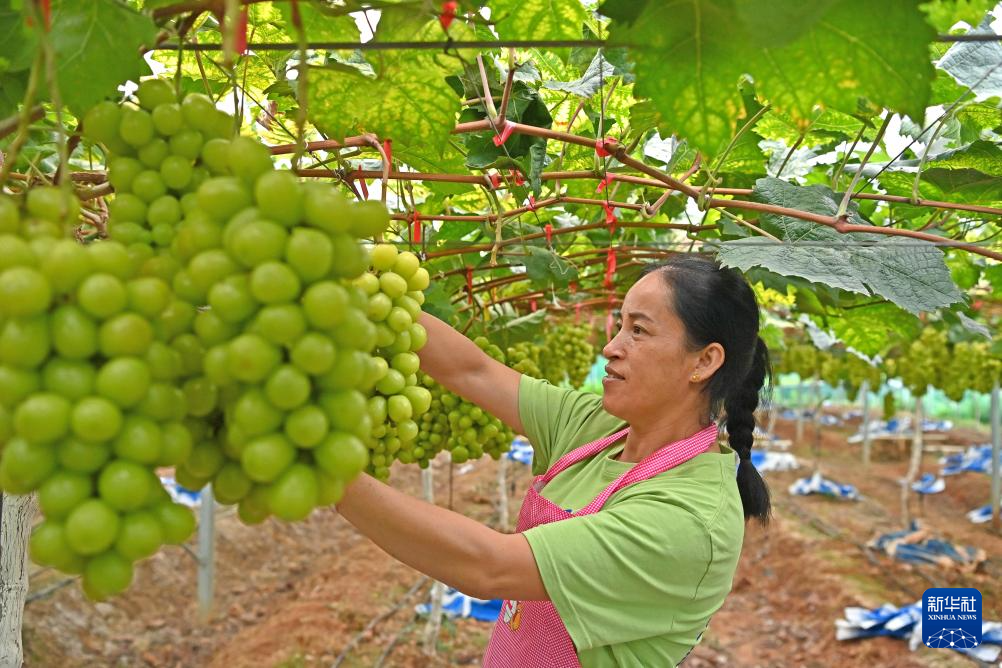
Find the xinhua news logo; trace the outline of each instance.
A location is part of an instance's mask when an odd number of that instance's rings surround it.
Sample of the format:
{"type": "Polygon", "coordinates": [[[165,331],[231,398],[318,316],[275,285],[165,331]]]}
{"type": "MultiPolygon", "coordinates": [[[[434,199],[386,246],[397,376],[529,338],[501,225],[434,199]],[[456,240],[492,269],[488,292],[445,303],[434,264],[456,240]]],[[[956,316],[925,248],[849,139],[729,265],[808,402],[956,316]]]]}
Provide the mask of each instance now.
{"type": "Polygon", "coordinates": [[[982,640],[982,594],[975,588],[930,588],[924,592],[922,600],[922,632],[924,644],[931,648],[954,648],[972,649],[979,646],[982,640]]]}

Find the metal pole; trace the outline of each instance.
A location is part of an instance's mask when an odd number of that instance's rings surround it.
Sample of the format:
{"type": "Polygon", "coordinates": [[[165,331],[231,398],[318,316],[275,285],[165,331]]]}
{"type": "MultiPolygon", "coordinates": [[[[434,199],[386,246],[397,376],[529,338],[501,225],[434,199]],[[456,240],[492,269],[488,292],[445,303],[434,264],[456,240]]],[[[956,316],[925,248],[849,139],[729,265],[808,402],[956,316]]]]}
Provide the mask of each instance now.
{"type": "Polygon", "coordinates": [[[1000,518],[1000,495],[1002,495],[1002,466],[999,461],[1002,454],[1002,428],[1000,416],[1000,389],[999,382],[996,378],[993,387],[991,397],[992,456],[991,504],[992,512],[992,526],[998,532],[1002,527],[1002,518],[1000,518]]]}
{"type": "Polygon", "coordinates": [[[509,527],[509,510],[507,476],[508,464],[509,460],[506,455],[502,455],[498,462],[497,487],[498,485],[498,526],[501,531],[508,531],[509,527]]]}
{"type": "Polygon", "coordinates": [[[215,510],[214,496],[210,484],[205,487],[201,494],[201,502],[199,516],[198,539],[198,565],[197,586],[198,608],[201,621],[206,622],[212,614],[214,590],[214,562],[215,532],[214,528],[215,510]]]}
{"type": "Polygon", "coordinates": [[[797,390],[797,416],[795,440],[798,446],[803,441],[804,431],[804,415],[803,417],[804,405],[803,397],[804,391],[803,389],[804,385],[803,380],[801,377],[797,390]]]}
{"type": "MultiPolygon", "coordinates": [[[[441,582],[435,581],[431,589],[431,608],[424,633],[424,653],[429,656],[434,656],[437,652],[437,642],[441,625],[442,605],[445,587],[441,582]]],[[[422,470],[421,474],[424,499],[430,503],[434,503],[433,475],[431,466],[422,470]]]]}
{"type": "Polygon", "coordinates": [[[868,467],[871,459],[871,437],[869,427],[869,393],[870,389],[868,380],[864,380],[860,389],[862,396],[862,428],[863,432],[862,451],[862,462],[864,467],[868,467]]]}

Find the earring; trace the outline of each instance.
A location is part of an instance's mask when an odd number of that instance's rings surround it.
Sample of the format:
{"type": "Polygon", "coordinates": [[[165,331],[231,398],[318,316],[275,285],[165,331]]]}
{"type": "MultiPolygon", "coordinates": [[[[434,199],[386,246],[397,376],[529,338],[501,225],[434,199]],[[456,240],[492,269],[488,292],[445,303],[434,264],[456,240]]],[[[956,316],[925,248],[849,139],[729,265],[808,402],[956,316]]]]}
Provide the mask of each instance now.
{"type": "Polygon", "coordinates": [[[697,382],[701,379],[700,378],[698,374],[693,374],[691,377],[691,381],[693,382],[697,382]]]}

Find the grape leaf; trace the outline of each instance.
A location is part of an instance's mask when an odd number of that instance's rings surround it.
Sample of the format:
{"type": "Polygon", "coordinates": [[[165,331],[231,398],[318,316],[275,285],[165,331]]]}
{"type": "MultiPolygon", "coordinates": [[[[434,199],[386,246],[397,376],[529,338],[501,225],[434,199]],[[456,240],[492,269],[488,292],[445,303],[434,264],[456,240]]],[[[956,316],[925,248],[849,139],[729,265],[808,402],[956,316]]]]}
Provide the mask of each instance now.
{"type": "Polygon", "coordinates": [[[143,46],[152,46],[157,29],[150,18],[115,0],[92,0],[88,2],[75,2],[71,0],[60,0],[52,3],[51,39],[57,65],[57,78],[63,103],[76,115],[82,116],[85,111],[104,98],[117,97],[117,87],[127,80],[137,81],[150,71],[139,49],[143,46]]]}
{"type": "Polygon", "coordinates": [[[561,287],[566,287],[570,281],[577,279],[577,270],[561,257],[546,249],[535,246],[527,246],[526,250],[528,254],[524,260],[526,271],[534,288],[545,288],[555,285],[561,287]]]}
{"type": "Polygon", "coordinates": [[[580,39],[583,25],[587,17],[587,11],[579,0],[491,0],[489,4],[491,11],[491,19],[495,24],[495,29],[501,39],[524,39],[531,38],[541,40],[565,40],[580,39]]]}
{"type": "MultiPolygon", "coordinates": [[[[717,0],[670,0],[645,3],[633,22],[613,21],[608,41],[614,45],[629,46],[636,65],[635,96],[650,98],[664,125],[676,130],[706,155],[713,156],[722,150],[734,132],[743,107],[737,84],[754,52],[743,33],[721,27],[733,25],[730,3],[717,0]]],[[[601,10],[619,17],[618,4],[606,3],[601,10]]]]}
{"type": "Polygon", "coordinates": [[[460,100],[445,80],[443,70],[432,56],[425,55],[409,56],[402,52],[382,52],[372,59],[376,75],[374,79],[366,77],[356,68],[333,63],[322,69],[310,69],[309,112],[314,123],[326,133],[338,139],[368,131],[380,137],[392,139],[395,145],[408,146],[423,144],[439,156],[444,152],[460,106],[460,100]]]}
{"type": "Polygon", "coordinates": [[[815,106],[831,107],[849,113],[856,112],[860,98],[919,119],[923,118],[935,72],[929,60],[928,45],[936,35],[913,0],[887,0],[877,3],[870,0],[836,0],[819,20],[797,40],[779,48],[765,48],[749,67],[759,91],[775,105],[801,119],[813,119],[817,114],[815,106]]]}
{"type": "MultiPolygon", "coordinates": [[[[330,6],[323,2],[316,0],[300,0],[298,4],[299,11],[307,41],[318,42],[359,42],[360,34],[358,28],[352,16],[345,14],[336,15],[330,11],[330,6]]],[[[278,3],[289,34],[295,36],[296,32],[292,22],[292,6],[290,2],[278,3]]]]}
{"type": "Polygon", "coordinates": [[[548,80],[543,83],[543,88],[565,92],[587,99],[593,95],[604,85],[608,85],[608,80],[615,72],[615,67],[604,58],[600,52],[595,55],[584,74],[579,79],[567,82],[548,80]]]}
{"type": "MultiPolygon", "coordinates": [[[[863,233],[842,234],[827,226],[766,212],[759,220],[763,227],[778,233],[783,242],[768,242],[759,237],[723,242],[718,254],[723,264],[745,270],[757,265],[779,274],[798,276],[808,280],[857,293],[880,295],[912,313],[934,310],[960,300],[962,295],[953,282],[941,251],[931,244],[911,239],[863,233]]],[[[841,198],[825,186],[817,185],[801,187],[772,178],[756,180],[754,197],[762,202],[830,216],[836,213],[841,198]]],[[[852,202],[846,215],[853,224],[868,224],[852,202]]]]}
{"type": "MultiPolygon", "coordinates": [[[[1002,43],[996,41],[986,42],[959,42],[953,45],[939,61],[937,66],[947,72],[961,85],[970,88],[978,95],[984,97],[1002,96],[1002,43]]],[[[991,27],[994,17],[988,14],[977,27],[971,29],[967,34],[995,34],[991,27]]]]}
{"type": "Polygon", "coordinates": [[[844,310],[839,317],[829,318],[828,323],[839,339],[849,346],[871,357],[883,353],[898,341],[910,341],[917,337],[921,331],[922,323],[916,316],[903,310],[894,304],[882,303],[844,310]]]}
{"type": "MultiPolygon", "coordinates": [[[[934,168],[923,171],[919,186],[919,197],[924,199],[964,203],[976,202],[989,206],[1002,206],[1002,178],[991,176],[972,169],[948,169],[934,168]]],[[[880,186],[890,194],[911,197],[914,174],[887,171],[879,176],[880,186]]]]}

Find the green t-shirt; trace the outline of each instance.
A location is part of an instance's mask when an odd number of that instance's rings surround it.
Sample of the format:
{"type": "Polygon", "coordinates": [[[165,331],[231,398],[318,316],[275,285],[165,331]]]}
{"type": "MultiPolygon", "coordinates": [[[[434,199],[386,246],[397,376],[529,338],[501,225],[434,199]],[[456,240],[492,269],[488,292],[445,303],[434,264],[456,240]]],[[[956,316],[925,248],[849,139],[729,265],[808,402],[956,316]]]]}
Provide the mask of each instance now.
{"type": "MultiPolygon", "coordinates": [[[[744,516],[736,484],[734,451],[724,445],[652,478],[614,493],[598,513],[542,525],[524,532],[534,554],[545,587],[575,645],[583,668],[674,666],[686,656],[730,591],[743,540],[744,516]]],[[[519,392],[519,413],[528,439],[534,447],[533,473],[542,474],[564,453],[622,429],[627,424],[605,412],[599,396],[562,388],[522,375],[519,392]]],[[[543,488],[542,495],[562,508],[578,511],[634,464],[613,459],[623,448],[622,440],[596,456],[569,467],[543,488]]]]}

